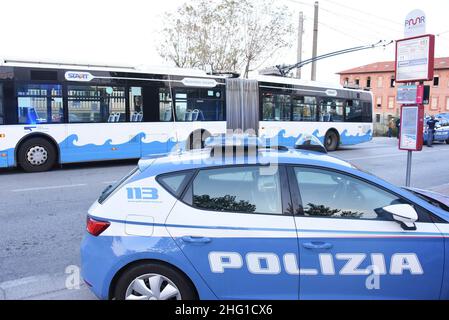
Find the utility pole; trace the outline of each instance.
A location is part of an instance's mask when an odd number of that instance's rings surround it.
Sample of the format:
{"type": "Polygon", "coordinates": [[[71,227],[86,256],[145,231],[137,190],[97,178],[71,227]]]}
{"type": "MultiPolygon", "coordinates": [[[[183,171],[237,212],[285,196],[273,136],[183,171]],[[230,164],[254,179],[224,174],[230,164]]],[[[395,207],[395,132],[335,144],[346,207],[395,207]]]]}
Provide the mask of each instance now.
{"type": "MultiPolygon", "coordinates": [[[[304,16],[302,10],[299,14],[299,18],[298,35],[297,55],[297,62],[302,61],[302,44],[303,34],[304,16]]],[[[301,68],[297,68],[296,74],[296,78],[301,79],[301,68]]]]}
{"type": "MultiPolygon", "coordinates": [[[[318,32],[318,16],[319,4],[317,0],[314,5],[314,19],[313,38],[313,42],[312,59],[313,59],[317,57],[317,52],[318,32]]],[[[312,81],[316,80],[316,63],[315,59],[312,63],[311,78],[312,81]]]]}

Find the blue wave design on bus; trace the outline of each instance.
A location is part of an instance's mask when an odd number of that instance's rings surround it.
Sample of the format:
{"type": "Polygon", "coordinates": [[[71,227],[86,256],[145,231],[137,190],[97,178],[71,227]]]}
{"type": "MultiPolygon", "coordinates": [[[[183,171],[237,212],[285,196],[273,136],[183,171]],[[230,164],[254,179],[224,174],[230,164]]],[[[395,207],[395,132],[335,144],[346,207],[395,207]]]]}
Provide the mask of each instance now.
{"type": "Polygon", "coordinates": [[[14,148],[9,148],[11,149],[2,150],[0,151],[0,155],[2,154],[6,154],[6,157],[0,156],[0,168],[4,168],[11,167],[15,165],[15,159],[14,148]]]}
{"type": "Polygon", "coordinates": [[[79,146],[74,143],[78,141],[78,135],[75,134],[71,135],[59,144],[61,151],[61,163],[76,162],[96,160],[124,159],[139,158],[143,156],[166,153],[174,147],[178,143],[170,138],[165,141],[158,141],[146,142],[142,141],[146,138],[146,133],[139,133],[127,142],[119,144],[113,144],[111,139],[106,140],[103,145],[89,144],[79,146]]]}
{"type": "MultiPolygon", "coordinates": [[[[342,145],[352,145],[372,141],[372,132],[370,129],[365,135],[356,134],[358,135],[348,135],[348,130],[344,130],[340,136],[340,141],[342,145]]],[[[289,147],[293,147],[298,140],[304,135],[300,133],[297,137],[293,136],[287,135],[286,131],[287,130],[283,129],[279,131],[277,135],[270,139],[277,140],[278,144],[289,147]]],[[[312,134],[314,136],[319,139],[324,144],[324,138],[325,132],[322,136],[317,128],[312,134]]]]}

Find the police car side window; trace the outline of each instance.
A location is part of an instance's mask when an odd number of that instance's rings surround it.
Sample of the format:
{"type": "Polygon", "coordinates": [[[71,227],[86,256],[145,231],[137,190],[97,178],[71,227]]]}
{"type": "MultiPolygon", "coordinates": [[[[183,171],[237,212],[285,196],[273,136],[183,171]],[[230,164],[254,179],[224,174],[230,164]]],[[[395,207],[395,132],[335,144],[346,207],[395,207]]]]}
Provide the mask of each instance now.
{"type": "Polygon", "coordinates": [[[282,214],[281,188],[279,171],[273,172],[265,172],[262,167],[254,166],[248,166],[246,167],[229,167],[217,169],[208,169],[199,171],[192,184],[192,205],[197,208],[204,210],[228,212],[247,213],[274,214],[282,214]]]}
{"type": "Polygon", "coordinates": [[[342,174],[336,172],[319,169],[305,168],[295,168],[295,174],[298,184],[300,192],[305,216],[312,217],[342,218],[351,219],[386,220],[392,220],[391,216],[382,209],[383,207],[394,204],[405,203],[403,200],[390,193],[361,180],[342,174]]]}
{"type": "Polygon", "coordinates": [[[169,174],[165,174],[157,177],[157,181],[169,192],[177,197],[179,197],[185,186],[190,179],[193,174],[193,171],[183,171],[185,172],[181,172],[169,174]]]}

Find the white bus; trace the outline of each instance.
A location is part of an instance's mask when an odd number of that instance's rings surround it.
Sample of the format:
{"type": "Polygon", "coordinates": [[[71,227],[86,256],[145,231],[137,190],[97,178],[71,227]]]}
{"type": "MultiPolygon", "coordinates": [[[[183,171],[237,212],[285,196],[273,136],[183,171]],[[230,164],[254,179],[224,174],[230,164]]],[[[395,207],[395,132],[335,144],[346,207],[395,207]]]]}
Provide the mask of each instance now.
{"type": "Polygon", "coordinates": [[[143,156],[166,153],[175,148],[201,148],[205,139],[211,135],[223,134],[230,129],[251,129],[261,136],[278,136],[280,144],[291,146],[303,134],[312,134],[321,139],[329,150],[334,150],[340,145],[354,144],[369,141],[372,137],[372,93],[287,78],[263,76],[250,80],[207,74],[199,70],[162,68],[141,68],[2,60],[0,64],[0,168],[20,166],[27,172],[47,171],[56,164],[92,161],[139,158],[143,156]]]}

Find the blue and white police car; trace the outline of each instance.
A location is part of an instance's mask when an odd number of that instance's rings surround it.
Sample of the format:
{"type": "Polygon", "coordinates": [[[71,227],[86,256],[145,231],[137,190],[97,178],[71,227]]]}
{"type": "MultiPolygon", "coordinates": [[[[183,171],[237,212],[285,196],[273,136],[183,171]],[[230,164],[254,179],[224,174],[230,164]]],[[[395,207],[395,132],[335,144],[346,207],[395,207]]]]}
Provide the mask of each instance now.
{"type": "Polygon", "coordinates": [[[176,153],[153,159],[142,159],[134,170],[114,186],[107,189],[89,210],[86,235],[82,243],[82,276],[93,292],[102,299],[158,300],[185,299],[449,299],[449,213],[446,206],[436,204],[439,200],[429,201],[429,195],[422,196],[418,191],[399,188],[360,170],[348,163],[320,152],[273,147],[257,147],[254,153],[233,148],[230,156],[223,156],[222,150],[213,146],[204,150],[176,153]]]}

